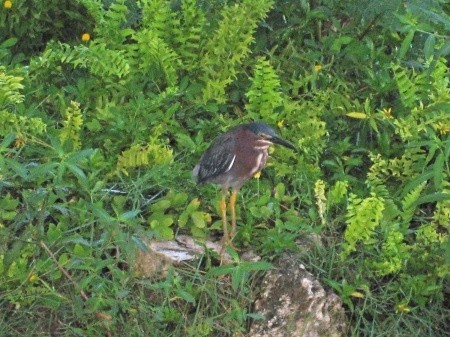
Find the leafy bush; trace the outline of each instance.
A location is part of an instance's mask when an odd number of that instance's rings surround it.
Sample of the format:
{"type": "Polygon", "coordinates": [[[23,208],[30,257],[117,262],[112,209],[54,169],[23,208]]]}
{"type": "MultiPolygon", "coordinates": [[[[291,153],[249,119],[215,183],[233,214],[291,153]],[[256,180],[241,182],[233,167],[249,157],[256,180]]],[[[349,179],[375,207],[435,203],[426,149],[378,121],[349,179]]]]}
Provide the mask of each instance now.
{"type": "Polygon", "coordinates": [[[326,245],[300,253],[306,264],[340,294],[352,319],[352,335],[396,335],[435,336],[444,334],[448,308],[450,188],[450,147],[448,61],[449,50],[447,4],[404,2],[267,1],[248,0],[227,2],[181,1],[80,0],[74,3],[13,1],[0,12],[0,60],[0,277],[1,331],[8,335],[66,334],[71,335],[131,335],[135,334],[211,336],[241,334],[250,318],[259,318],[251,310],[255,272],[269,269],[268,262],[243,262],[234,252],[231,266],[214,266],[214,257],[207,254],[196,265],[171,269],[164,279],[142,280],[135,275],[133,261],[147,239],[170,239],[180,232],[188,233],[201,240],[221,228],[217,203],[221,193],[211,187],[195,188],[189,173],[210,141],[220,132],[233,125],[251,120],[265,120],[299,148],[299,153],[276,147],[262,176],[245,184],[239,205],[237,245],[251,247],[268,260],[296,247],[298,238],[317,234],[326,245]]]}

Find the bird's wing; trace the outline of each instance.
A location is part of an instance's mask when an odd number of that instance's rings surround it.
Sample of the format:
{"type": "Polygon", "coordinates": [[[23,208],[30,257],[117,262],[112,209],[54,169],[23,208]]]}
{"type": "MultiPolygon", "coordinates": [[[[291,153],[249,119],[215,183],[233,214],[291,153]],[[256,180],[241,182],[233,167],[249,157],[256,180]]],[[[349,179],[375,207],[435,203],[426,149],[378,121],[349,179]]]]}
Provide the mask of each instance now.
{"type": "Polygon", "coordinates": [[[205,182],[229,171],[233,165],[235,158],[235,141],[231,134],[225,133],[215,140],[205,152],[200,161],[198,175],[198,182],[205,182]]]}

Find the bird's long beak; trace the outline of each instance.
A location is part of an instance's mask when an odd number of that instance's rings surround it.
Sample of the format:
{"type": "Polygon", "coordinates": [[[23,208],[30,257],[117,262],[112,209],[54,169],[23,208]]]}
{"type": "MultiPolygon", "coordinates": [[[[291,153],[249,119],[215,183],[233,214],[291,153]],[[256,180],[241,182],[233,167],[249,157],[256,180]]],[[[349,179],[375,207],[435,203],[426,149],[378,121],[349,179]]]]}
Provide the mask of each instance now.
{"type": "Polygon", "coordinates": [[[298,152],[297,148],[292,144],[288,142],[277,136],[273,136],[270,140],[272,142],[276,144],[278,144],[291,149],[297,152],[298,152]]]}

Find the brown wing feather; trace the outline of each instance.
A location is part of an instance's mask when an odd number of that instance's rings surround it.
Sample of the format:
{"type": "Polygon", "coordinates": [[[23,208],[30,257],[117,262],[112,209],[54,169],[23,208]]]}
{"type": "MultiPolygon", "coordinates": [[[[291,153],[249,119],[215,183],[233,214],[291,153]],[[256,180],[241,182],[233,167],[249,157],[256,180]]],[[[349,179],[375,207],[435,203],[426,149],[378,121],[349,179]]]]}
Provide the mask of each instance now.
{"type": "Polygon", "coordinates": [[[225,133],[216,139],[204,153],[200,160],[196,174],[198,183],[202,183],[215,178],[225,173],[229,170],[235,155],[235,141],[233,136],[229,133],[225,133]]]}

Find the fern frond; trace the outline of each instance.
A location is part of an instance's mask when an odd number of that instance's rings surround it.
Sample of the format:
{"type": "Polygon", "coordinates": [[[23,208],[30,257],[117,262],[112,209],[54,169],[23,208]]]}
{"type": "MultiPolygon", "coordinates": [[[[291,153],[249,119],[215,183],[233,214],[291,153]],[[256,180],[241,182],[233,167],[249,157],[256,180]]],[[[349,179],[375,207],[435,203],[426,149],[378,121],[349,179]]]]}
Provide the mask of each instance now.
{"type": "Polygon", "coordinates": [[[177,70],[180,64],[178,55],[160,38],[151,30],[147,29],[143,29],[132,36],[137,42],[137,48],[135,56],[135,67],[138,67],[141,71],[152,76],[149,77],[156,79],[162,75],[169,86],[173,85],[177,83],[177,70]]]}
{"type": "Polygon", "coordinates": [[[24,116],[20,116],[15,113],[10,112],[6,110],[0,110],[0,136],[5,136],[10,133],[14,132],[21,135],[22,143],[27,140],[22,135],[28,133],[30,134],[37,135],[43,134],[46,130],[47,125],[43,122],[41,118],[29,118],[24,116]]]}
{"type": "Polygon", "coordinates": [[[89,70],[92,74],[100,76],[105,81],[116,83],[118,79],[124,78],[130,71],[130,66],[124,50],[117,50],[109,49],[105,43],[93,43],[88,46],[81,45],[75,46],[71,46],[67,44],[58,42],[59,43],[50,43],[41,57],[33,61],[33,67],[37,68],[40,67],[53,68],[61,64],[69,64],[75,68],[84,68],[89,70]]]}
{"type": "Polygon", "coordinates": [[[246,110],[250,115],[254,115],[256,119],[262,119],[267,121],[272,124],[275,124],[278,118],[275,112],[275,109],[281,106],[283,101],[281,94],[281,87],[279,78],[269,61],[262,57],[258,57],[255,67],[254,74],[250,88],[246,95],[249,101],[246,105],[246,110]]]}
{"type": "Polygon", "coordinates": [[[348,207],[347,208],[347,227],[344,234],[344,241],[342,254],[343,258],[347,256],[352,252],[356,250],[356,244],[360,242],[367,244],[369,244],[376,227],[379,225],[383,215],[384,205],[384,200],[374,194],[370,197],[363,199],[358,198],[355,194],[350,194],[348,207]]]}
{"type": "Polygon", "coordinates": [[[79,150],[81,147],[81,141],[80,132],[83,125],[83,118],[79,103],[71,101],[70,106],[66,108],[65,114],[65,118],[63,122],[62,121],[63,126],[60,130],[59,135],[60,140],[62,144],[69,142],[73,145],[72,146],[73,150],[79,150]]]}
{"type": "Polygon", "coordinates": [[[184,68],[188,71],[196,70],[202,67],[198,56],[204,45],[204,41],[206,41],[206,28],[207,22],[206,15],[199,5],[197,0],[184,0],[182,3],[182,10],[180,14],[180,29],[176,31],[176,35],[175,39],[177,44],[176,50],[182,59],[184,68]]]}
{"type": "Polygon", "coordinates": [[[0,66],[0,108],[8,104],[17,104],[22,102],[25,96],[20,92],[24,87],[22,83],[23,77],[18,76],[8,75],[4,67],[0,66]]]}
{"type": "Polygon", "coordinates": [[[328,200],[328,206],[332,206],[340,202],[348,192],[348,181],[336,181],[335,185],[329,190],[327,198],[328,200]]]}
{"type": "Polygon", "coordinates": [[[179,20],[176,15],[172,10],[170,1],[162,0],[140,0],[139,4],[142,9],[142,22],[144,29],[152,31],[154,35],[172,47],[180,29],[180,25],[179,20]]]}
{"type": "Polygon", "coordinates": [[[120,46],[124,41],[127,35],[123,33],[123,26],[127,21],[127,17],[129,10],[126,4],[127,0],[116,0],[111,2],[109,6],[105,6],[104,2],[97,0],[77,0],[78,3],[82,4],[93,18],[95,22],[95,34],[97,43],[101,42],[108,43],[109,48],[113,45],[120,46]]]}
{"type": "Polygon", "coordinates": [[[402,219],[405,224],[409,224],[411,221],[415,212],[416,208],[414,204],[418,200],[420,196],[422,191],[426,185],[427,182],[425,181],[408,193],[406,195],[403,199],[401,203],[402,205],[402,211],[401,215],[402,219]]]}
{"type": "Polygon", "coordinates": [[[374,270],[379,276],[384,276],[392,274],[397,273],[405,266],[406,262],[409,258],[408,247],[404,242],[404,237],[402,233],[392,228],[386,235],[386,240],[382,243],[380,255],[373,260],[368,260],[368,264],[371,270],[374,270]]]}
{"type": "Polygon", "coordinates": [[[118,159],[116,169],[116,173],[122,173],[128,176],[129,174],[129,170],[133,168],[144,167],[153,167],[157,165],[167,164],[173,161],[173,151],[166,146],[156,143],[151,140],[148,144],[144,145],[134,144],[129,149],[122,152],[118,159]]]}
{"type": "Polygon", "coordinates": [[[323,180],[318,179],[315,183],[314,188],[314,193],[316,200],[316,204],[321,221],[322,225],[326,224],[325,216],[326,210],[326,203],[325,188],[325,184],[323,180]]]}
{"type": "Polygon", "coordinates": [[[225,7],[222,11],[222,19],[219,23],[218,27],[206,44],[201,59],[204,71],[201,79],[204,84],[202,102],[205,103],[211,100],[221,103],[226,101],[225,89],[234,79],[238,71],[238,67],[250,51],[249,46],[254,40],[253,35],[260,20],[264,18],[273,4],[272,0],[245,0],[240,3],[225,7]]]}

